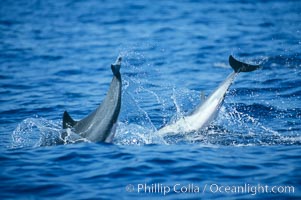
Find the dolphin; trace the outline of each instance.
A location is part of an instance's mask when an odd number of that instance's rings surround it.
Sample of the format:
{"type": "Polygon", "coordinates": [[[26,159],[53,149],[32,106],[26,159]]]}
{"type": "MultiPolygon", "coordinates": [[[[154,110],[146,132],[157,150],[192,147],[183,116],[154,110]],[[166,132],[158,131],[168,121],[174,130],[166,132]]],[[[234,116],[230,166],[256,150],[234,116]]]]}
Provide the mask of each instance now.
{"type": "Polygon", "coordinates": [[[113,73],[113,78],[106,96],[102,103],[92,112],[86,117],[79,121],[73,120],[66,110],[63,115],[63,129],[69,128],[75,133],[76,133],[82,137],[87,139],[92,142],[105,142],[109,143],[112,142],[116,129],[116,123],[120,112],[121,104],[121,91],[122,83],[120,71],[122,57],[118,57],[115,63],[111,65],[111,69],[113,73]]]}
{"type": "Polygon", "coordinates": [[[244,63],[237,60],[232,56],[230,54],[229,59],[229,64],[234,70],[218,88],[208,97],[204,103],[198,105],[194,111],[190,115],[182,117],[173,123],[165,126],[158,130],[158,134],[163,136],[167,134],[171,135],[172,134],[191,132],[199,130],[209,125],[215,118],[223,102],[229,88],[233,82],[236,76],[241,72],[250,72],[262,67],[259,65],[253,65],[244,63]]]}

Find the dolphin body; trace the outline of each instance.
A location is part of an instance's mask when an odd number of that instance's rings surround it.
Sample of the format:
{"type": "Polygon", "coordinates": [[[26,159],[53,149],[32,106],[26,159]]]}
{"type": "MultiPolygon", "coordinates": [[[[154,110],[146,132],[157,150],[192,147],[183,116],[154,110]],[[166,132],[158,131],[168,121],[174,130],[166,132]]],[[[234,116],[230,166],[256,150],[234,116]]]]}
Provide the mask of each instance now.
{"type": "Polygon", "coordinates": [[[235,59],[230,55],[229,58],[229,64],[234,70],[218,88],[207,98],[205,102],[197,106],[197,108],[190,115],[183,117],[179,119],[173,123],[169,124],[158,130],[158,134],[163,136],[167,134],[171,135],[172,134],[191,132],[199,130],[206,127],[208,125],[214,120],[223,102],[227,92],[233,81],[237,75],[241,72],[250,72],[256,70],[262,66],[256,65],[252,65],[241,62],[235,59]]]}
{"type": "Polygon", "coordinates": [[[79,121],[75,121],[69,115],[66,110],[63,115],[63,129],[71,128],[72,131],[76,133],[82,137],[87,139],[92,142],[112,142],[116,129],[116,124],[119,114],[121,106],[121,90],[122,84],[120,70],[121,62],[122,58],[118,57],[115,63],[110,66],[114,75],[112,80],[107,94],[105,98],[101,104],[91,113],[86,117],[79,121]]]}

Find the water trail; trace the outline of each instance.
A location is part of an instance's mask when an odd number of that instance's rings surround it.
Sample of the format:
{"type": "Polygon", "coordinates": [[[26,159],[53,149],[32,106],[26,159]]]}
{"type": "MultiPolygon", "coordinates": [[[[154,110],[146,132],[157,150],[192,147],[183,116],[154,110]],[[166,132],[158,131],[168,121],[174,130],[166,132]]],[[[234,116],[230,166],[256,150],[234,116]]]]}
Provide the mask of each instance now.
{"type": "Polygon", "coordinates": [[[60,137],[60,129],[58,126],[58,124],[52,121],[37,117],[35,118],[28,118],[22,121],[16,128],[13,132],[12,135],[12,143],[11,147],[14,148],[31,147],[35,147],[40,146],[45,142],[48,144],[52,144],[54,139],[60,137]]]}
{"type": "Polygon", "coordinates": [[[70,129],[63,130],[61,127],[61,121],[53,121],[40,117],[33,118],[28,118],[22,121],[16,128],[12,134],[12,141],[11,148],[37,147],[44,146],[50,146],[62,144],[68,144],[80,142],[90,142],[86,139],[81,137],[77,134],[73,133],[70,129]]]}

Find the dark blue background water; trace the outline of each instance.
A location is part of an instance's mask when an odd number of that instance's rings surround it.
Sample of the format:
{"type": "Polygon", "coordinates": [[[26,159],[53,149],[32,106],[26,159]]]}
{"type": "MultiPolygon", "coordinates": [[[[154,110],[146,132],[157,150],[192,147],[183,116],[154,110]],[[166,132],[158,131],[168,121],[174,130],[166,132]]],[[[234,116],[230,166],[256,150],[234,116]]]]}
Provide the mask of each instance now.
{"type": "Polygon", "coordinates": [[[301,131],[301,68],[301,5],[300,1],[135,1],[99,1],[95,0],[81,1],[15,1],[1,0],[0,5],[0,151],[0,199],[7,199],[145,199],[258,198],[301,198],[301,161],[300,157],[301,131]],[[112,76],[110,65],[118,55],[122,56],[123,97],[118,129],[113,144],[84,143],[55,146],[43,146],[52,143],[52,139],[60,133],[62,112],[67,109],[76,120],[84,117],[98,105],[106,94],[112,76]],[[206,130],[191,134],[161,138],[155,134],[157,129],[175,119],[192,111],[199,102],[201,90],[207,97],[231,71],[226,60],[230,54],[244,61],[263,65],[263,69],[252,73],[240,74],[232,86],[216,121],[206,130]],[[294,192],[266,193],[253,194],[249,192],[239,193],[212,193],[208,187],[213,184],[236,186],[243,185],[294,186],[294,192]],[[201,188],[199,193],[179,193],[171,192],[166,195],[142,190],[138,193],[138,184],[172,186],[179,184],[186,186],[193,184],[201,188]]]}

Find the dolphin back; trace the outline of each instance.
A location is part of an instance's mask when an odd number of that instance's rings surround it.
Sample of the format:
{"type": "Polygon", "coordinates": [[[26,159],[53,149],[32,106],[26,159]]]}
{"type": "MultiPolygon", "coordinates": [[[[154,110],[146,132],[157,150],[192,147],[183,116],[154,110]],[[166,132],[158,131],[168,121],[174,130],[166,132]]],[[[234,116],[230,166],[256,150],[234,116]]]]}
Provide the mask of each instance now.
{"type": "Polygon", "coordinates": [[[247,64],[237,60],[230,55],[229,58],[229,63],[235,72],[232,72],[222,84],[217,88],[215,90],[205,101],[199,104],[193,112],[189,116],[185,116],[170,124],[165,126],[158,130],[158,134],[162,135],[169,134],[175,134],[181,132],[190,132],[199,130],[208,126],[215,118],[223,102],[228,90],[233,82],[233,81],[239,72],[251,72],[262,67],[258,65],[253,65],[247,64]]]}
{"type": "Polygon", "coordinates": [[[76,133],[85,138],[93,142],[111,142],[115,133],[115,129],[119,114],[121,105],[121,88],[122,86],[120,70],[122,57],[118,57],[115,63],[110,66],[114,75],[112,80],[108,91],[106,96],[100,105],[92,112],[84,118],[78,121],[73,120],[66,110],[63,115],[63,129],[70,128],[76,133]]]}
{"type": "Polygon", "coordinates": [[[242,62],[237,60],[231,55],[229,57],[229,63],[232,68],[233,68],[236,73],[243,72],[250,72],[258,69],[262,67],[259,65],[253,65],[245,63],[242,62]]]}

